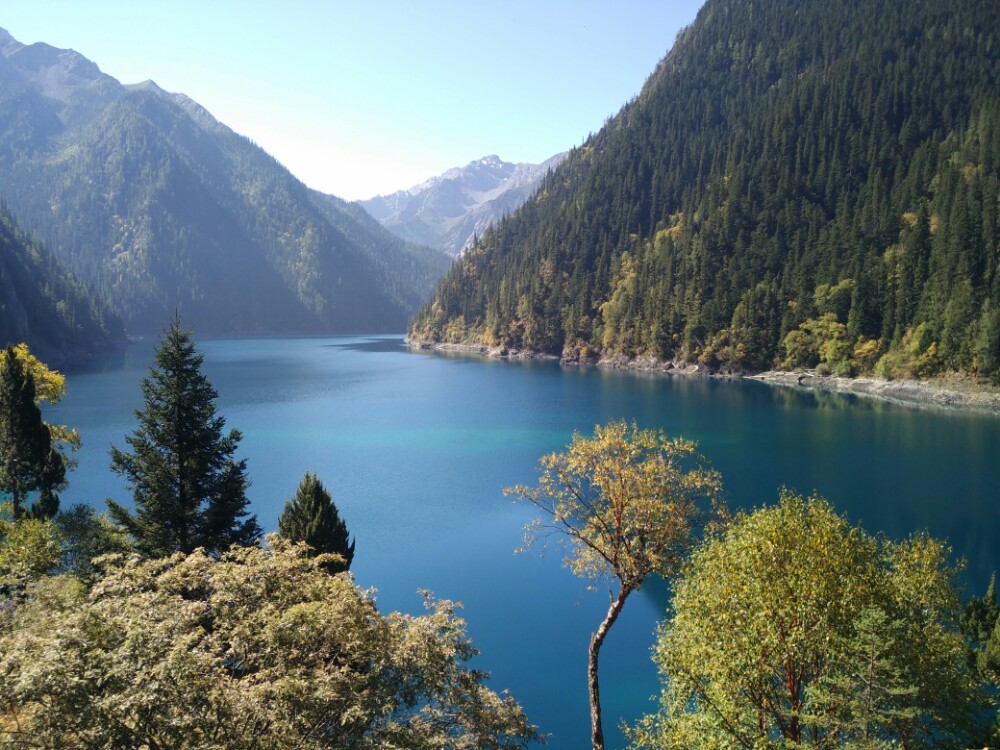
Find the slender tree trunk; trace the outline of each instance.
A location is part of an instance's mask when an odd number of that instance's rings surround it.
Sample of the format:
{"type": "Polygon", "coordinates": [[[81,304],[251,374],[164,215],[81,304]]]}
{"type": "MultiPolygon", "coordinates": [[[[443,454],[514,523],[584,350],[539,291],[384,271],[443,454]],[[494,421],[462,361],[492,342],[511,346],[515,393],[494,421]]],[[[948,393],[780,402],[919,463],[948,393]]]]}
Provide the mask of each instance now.
{"type": "Polygon", "coordinates": [[[604,750],[604,740],[599,692],[598,667],[599,651],[605,639],[610,628],[618,617],[631,590],[623,587],[616,598],[610,606],[606,616],[591,639],[589,648],[588,671],[588,683],[592,731],[592,750],[604,750]]]}
{"type": "Polygon", "coordinates": [[[15,485],[11,487],[12,517],[13,521],[19,521],[23,514],[22,503],[22,493],[19,485],[20,483],[15,480],[15,485]]]}

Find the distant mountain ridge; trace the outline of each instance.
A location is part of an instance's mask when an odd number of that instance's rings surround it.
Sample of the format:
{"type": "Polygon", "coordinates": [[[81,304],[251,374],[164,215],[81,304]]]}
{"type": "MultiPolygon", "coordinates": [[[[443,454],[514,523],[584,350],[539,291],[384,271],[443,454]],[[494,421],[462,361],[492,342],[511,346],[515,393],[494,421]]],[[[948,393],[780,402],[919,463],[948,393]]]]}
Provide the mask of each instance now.
{"type": "Polygon", "coordinates": [[[563,160],[568,151],[551,157],[541,164],[513,163],[504,161],[495,155],[486,156],[461,167],[453,168],[414,187],[384,196],[378,196],[358,202],[384,226],[405,240],[437,248],[451,256],[456,257],[492,224],[515,210],[530,197],[546,174],[563,160]]]}
{"type": "Polygon", "coordinates": [[[0,29],[0,196],[79,278],[94,287],[121,312],[130,333],[157,333],[176,309],[200,333],[219,335],[402,330],[408,315],[426,298],[450,261],[443,254],[402,241],[343,200],[309,190],[271,156],[218,121],[190,97],[165,91],[151,81],[125,86],[78,53],[41,44],[23,45],[0,29]]]}

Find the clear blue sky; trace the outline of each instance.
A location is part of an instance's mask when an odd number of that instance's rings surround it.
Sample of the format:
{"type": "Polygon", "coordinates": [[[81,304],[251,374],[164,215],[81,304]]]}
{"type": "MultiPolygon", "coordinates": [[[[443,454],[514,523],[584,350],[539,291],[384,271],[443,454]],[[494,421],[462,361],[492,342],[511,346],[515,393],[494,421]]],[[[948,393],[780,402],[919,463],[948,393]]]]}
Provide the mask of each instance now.
{"type": "Polygon", "coordinates": [[[166,90],[188,94],[233,129],[253,139],[310,186],[350,199],[365,198],[412,186],[451,167],[494,153],[511,162],[537,162],[579,144],[635,94],[673,43],[678,31],[693,21],[703,0],[509,0],[488,3],[476,0],[152,0],[125,2],[104,0],[23,0],[0,3],[0,25],[23,43],[45,42],[57,47],[75,49],[125,84],[152,79],[166,90]]]}

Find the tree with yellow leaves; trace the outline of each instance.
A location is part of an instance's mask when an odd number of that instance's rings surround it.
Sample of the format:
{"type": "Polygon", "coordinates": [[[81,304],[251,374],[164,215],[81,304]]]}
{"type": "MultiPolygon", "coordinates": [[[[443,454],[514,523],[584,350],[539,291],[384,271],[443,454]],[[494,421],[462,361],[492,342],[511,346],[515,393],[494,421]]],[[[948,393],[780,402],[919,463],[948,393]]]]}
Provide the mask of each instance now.
{"type": "MultiPolygon", "coordinates": [[[[59,402],[67,392],[64,375],[57,371],[51,369],[32,354],[25,343],[20,343],[12,347],[14,355],[21,363],[24,369],[33,376],[35,384],[35,403],[40,407],[45,403],[53,405],[59,402]]],[[[78,431],[63,425],[54,425],[50,423],[46,423],[54,441],[73,451],[79,449],[80,441],[78,431]]]]}
{"type": "Polygon", "coordinates": [[[32,515],[39,518],[51,518],[58,509],[58,499],[55,493],[64,484],[67,461],[65,456],[53,443],[53,431],[42,420],[38,405],[39,397],[34,374],[12,347],[7,347],[0,356],[0,490],[10,496],[13,521],[19,520],[28,494],[36,491],[40,494],[31,509],[32,515]]]}
{"type": "Polygon", "coordinates": [[[607,580],[610,602],[608,612],[590,641],[588,653],[588,685],[594,750],[603,750],[604,742],[598,679],[598,654],[610,629],[619,616],[629,595],[653,574],[672,576],[694,543],[699,527],[716,516],[720,508],[721,482],[718,473],[705,466],[692,441],[667,438],[661,431],[643,430],[619,420],[596,428],[593,438],[576,434],[566,452],[543,456],[538,487],[515,486],[504,491],[533,504],[544,515],[526,528],[526,542],[530,545],[540,538],[554,534],[567,544],[566,564],[577,576],[607,580]]]}

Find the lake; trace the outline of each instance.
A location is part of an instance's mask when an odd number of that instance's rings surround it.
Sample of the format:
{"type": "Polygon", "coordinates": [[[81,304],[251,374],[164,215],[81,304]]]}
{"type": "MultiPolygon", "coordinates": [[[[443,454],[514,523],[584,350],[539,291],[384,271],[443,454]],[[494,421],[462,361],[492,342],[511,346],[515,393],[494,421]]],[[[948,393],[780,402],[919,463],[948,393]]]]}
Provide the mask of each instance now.
{"type": "MultiPolygon", "coordinates": [[[[722,474],[730,506],[748,508],[775,501],[780,485],[824,495],[854,522],[896,538],[920,529],[948,539],[969,564],[964,579],[979,594],[1000,561],[997,550],[1000,473],[1000,417],[970,413],[912,409],[860,397],[794,391],[759,383],[567,368],[553,362],[514,362],[410,352],[398,336],[199,341],[205,372],[219,392],[218,409],[244,436],[237,456],[247,458],[253,511],[268,532],[307,469],[319,474],[357,541],[352,571],[361,587],[375,587],[380,610],[422,611],[418,588],[463,603],[472,641],[481,652],[474,666],[491,672],[490,687],[511,690],[555,750],[589,747],[589,717],[585,685],[587,641],[608,608],[607,591],[593,591],[562,566],[559,549],[514,554],[533,511],[502,496],[503,487],[535,481],[539,456],[566,447],[574,432],[591,433],[595,424],[621,418],[698,441],[701,451],[722,474]]],[[[129,499],[123,484],[109,469],[108,447],[126,447],[124,437],[135,428],[133,411],[142,406],[140,380],[148,371],[155,342],[141,342],[67,375],[68,395],[45,419],[79,428],[83,443],[62,507],[81,501],[103,508],[104,498],[129,499]]],[[[601,651],[601,687],[609,749],[625,745],[617,724],[651,711],[659,683],[648,653],[668,599],[664,584],[654,582],[632,597],[601,651]]]]}

